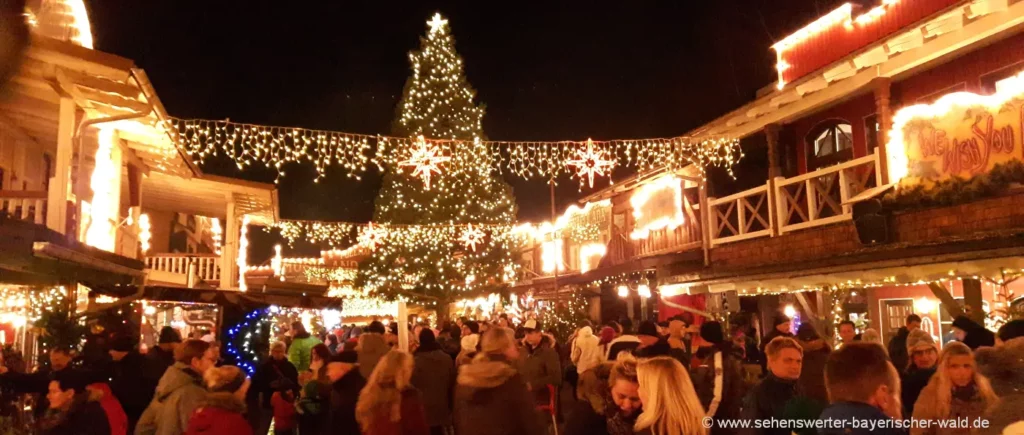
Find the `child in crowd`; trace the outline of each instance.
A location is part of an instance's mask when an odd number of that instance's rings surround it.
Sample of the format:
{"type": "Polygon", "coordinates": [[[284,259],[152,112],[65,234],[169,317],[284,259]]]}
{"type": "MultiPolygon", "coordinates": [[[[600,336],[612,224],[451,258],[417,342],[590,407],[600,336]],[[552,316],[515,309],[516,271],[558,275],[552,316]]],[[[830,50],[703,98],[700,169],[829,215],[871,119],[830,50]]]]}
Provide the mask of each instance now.
{"type": "Polygon", "coordinates": [[[297,426],[296,411],[294,403],[295,398],[292,390],[274,392],[271,401],[273,410],[274,426],[274,435],[293,435],[297,426]]]}

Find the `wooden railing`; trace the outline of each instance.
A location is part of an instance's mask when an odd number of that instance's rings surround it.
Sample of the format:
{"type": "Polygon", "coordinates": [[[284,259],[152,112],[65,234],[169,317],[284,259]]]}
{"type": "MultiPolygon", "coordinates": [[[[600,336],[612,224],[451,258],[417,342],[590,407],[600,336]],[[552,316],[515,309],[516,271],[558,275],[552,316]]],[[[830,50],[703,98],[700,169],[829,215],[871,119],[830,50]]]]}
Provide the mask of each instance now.
{"type": "Polygon", "coordinates": [[[785,179],[780,177],[775,179],[776,217],[780,234],[791,231],[839,222],[852,218],[852,207],[843,204],[864,190],[881,185],[880,159],[877,149],[873,154],[795,177],[785,179]]]}
{"type": "Polygon", "coordinates": [[[0,214],[4,214],[17,219],[28,221],[41,225],[45,223],[45,214],[47,198],[47,192],[43,191],[20,191],[0,190],[0,214]]]}
{"type": "Polygon", "coordinates": [[[772,232],[772,222],[773,216],[769,192],[769,183],[722,198],[708,198],[710,242],[712,246],[743,240],[760,237],[770,236],[772,232]]]}
{"type": "Polygon", "coordinates": [[[219,281],[221,272],[220,263],[220,257],[215,254],[192,254],[170,253],[148,255],[145,260],[147,268],[153,270],[183,275],[187,275],[189,271],[189,264],[194,264],[196,274],[202,281],[219,281]]]}

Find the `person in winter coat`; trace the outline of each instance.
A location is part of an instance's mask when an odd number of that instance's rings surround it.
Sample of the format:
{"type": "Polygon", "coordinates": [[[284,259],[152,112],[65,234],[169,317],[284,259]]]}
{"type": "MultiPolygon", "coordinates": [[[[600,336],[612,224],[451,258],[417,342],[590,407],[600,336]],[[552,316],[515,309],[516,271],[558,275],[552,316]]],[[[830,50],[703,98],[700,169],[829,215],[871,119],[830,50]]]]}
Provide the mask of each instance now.
{"type": "Polygon", "coordinates": [[[819,402],[822,408],[829,403],[824,378],[824,369],[831,349],[827,342],[819,336],[812,324],[804,323],[798,328],[797,339],[804,351],[798,387],[804,396],[819,402]]]}
{"type": "Polygon", "coordinates": [[[203,375],[215,365],[218,359],[217,349],[202,340],[189,340],[182,344],[177,360],[164,374],[157,386],[154,397],[140,419],[135,431],[135,435],[180,435],[185,431],[195,409],[199,407],[206,393],[203,383],[203,375]]]}
{"type": "Polygon", "coordinates": [[[911,314],[907,316],[904,327],[899,328],[898,332],[890,341],[887,348],[889,357],[891,361],[898,371],[902,372],[908,367],[909,359],[907,351],[907,339],[910,333],[915,330],[920,329],[921,321],[921,317],[915,314],[911,314]]]}
{"type": "Polygon", "coordinates": [[[244,416],[246,410],[245,399],[251,382],[242,370],[234,366],[223,366],[208,370],[204,376],[207,393],[189,421],[185,435],[253,435],[253,430],[244,416]]]}
{"type": "Polygon", "coordinates": [[[157,346],[150,349],[146,355],[147,360],[146,369],[146,376],[149,382],[154,384],[158,382],[169,367],[175,363],[175,353],[182,341],[180,335],[177,330],[170,326],[164,326],[160,332],[157,346]]]}
{"type": "MultiPolygon", "coordinates": [[[[738,418],[741,405],[746,391],[742,363],[730,341],[725,339],[722,327],[719,322],[712,321],[701,324],[700,337],[712,346],[700,348],[697,353],[701,363],[693,371],[692,382],[701,404],[709,416],[717,420],[738,418]]],[[[720,424],[713,425],[711,433],[725,433],[720,424]]]]}
{"type": "Polygon", "coordinates": [[[592,328],[588,326],[584,326],[579,331],[576,338],[573,343],[571,361],[575,364],[577,373],[581,374],[597,366],[601,361],[600,349],[598,344],[600,340],[593,333],[592,328]]]}
{"type": "MultiPolygon", "coordinates": [[[[759,384],[752,388],[744,398],[740,414],[740,418],[750,421],[775,418],[782,419],[788,402],[799,396],[797,385],[802,369],[803,350],[793,338],[780,336],[773,339],[765,348],[766,357],[769,371],[767,375],[759,384]]],[[[762,431],[752,427],[740,430],[739,434],[790,434],[789,429],[766,429],[762,431]]]]}
{"type": "Polygon", "coordinates": [[[321,344],[320,340],[312,336],[306,331],[302,322],[297,321],[292,323],[291,327],[292,341],[288,353],[288,359],[296,368],[299,373],[308,370],[311,363],[311,351],[314,346],[321,344]]]}
{"type": "Polygon", "coordinates": [[[623,319],[620,325],[621,333],[613,340],[609,343],[607,353],[604,360],[615,361],[621,352],[627,352],[631,353],[641,344],[641,340],[639,336],[632,333],[632,322],[628,319],[623,319]]]}
{"type": "Polygon", "coordinates": [[[913,413],[915,403],[922,391],[936,372],[936,364],[938,360],[938,349],[932,337],[927,332],[917,329],[910,333],[907,338],[907,354],[909,358],[909,366],[901,372],[901,399],[904,415],[908,416],[913,413]]]}
{"type": "Polygon", "coordinates": [[[635,427],[639,434],[662,435],[678,435],[701,434],[706,432],[704,420],[705,412],[683,365],[671,357],[660,356],[641,360],[638,365],[637,371],[640,384],[638,389],[643,407],[643,411],[637,419],[635,427]]]}
{"type": "Polygon", "coordinates": [[[985,417],[989,423],[989,428],[980,430],[979,435],[1024,434],[1024,413],[1020,410],[1024,409],[1024,320],[1019,319],[1003,324],[997,335],[998,340],[995,347],[983,347],[978,349],[975,354],[979,372],[990,380],[993,391],[1000,399],[999,403],[992,409],[987,412],[985,417]]]}
{"type": "Polygon", "coordinates": [[[299,387],[297,370],[293,364],[286,359],[287,351],[287,345],[283,342],[279,341],[273,343],[270,348],[270,357],[257,368],[251,381],[251,386],[248,393],[247,406],[249,413],[249,421],[256,433],[265,434],[270,425],[273,409],[272,397],[276,392],[290,391],[294,394],[299,387]]]}
{"type": "Polygon", "coordinates": [[[636,370],[637,361],[632,356],[611,362],[603,363],[586,372],[581,374],[577,394],[579,401],[573,405],[568,414],[564,435],[633,435],[633,429],[637,418],[643,410],[638,391],[639,387],[636,370]]]}
{"type": "Polygon", "coordinates": [[[432,434],[442,434],[444,429],[452,424],[451,411],[451,400],[456,374],[453,360],[441,348],[430,329],[424,328],[419,333],[419,346],[413,354],[415,363],[411,378],[411,384],[421,392],[426,414],[426,420],[432,434]]]}
{"type": "Polygon", "coordinates": [[[99,401],[102,395],[88,390],[89,381],[86,376],[76,371],[61,371],[55,375],[54,379],[49,383],[47,396],[49,407],[39,422],[41,433],[45,435],[109,435],[113,433],[106,413],[99,401]]]}
{"type": "Polygon", "coordinates": [[[383,357],[360,394],[356,407],[356,418],[362,429],[362,435],[429,435],[431,431],[428,426],[422,398],[419,392],[410,382],[413,372],[414,357],[404,351],[394,350],[383,357]]]}
{"type": "Polygon", "coordinates": [[[356,365],[358,357],[355,351],[343,351],[334,357],[327,367],[327,376],[331,384],[330,401],[324,427],[329,428],[333,433],[342,434],[359,434],[361,429],[355,415],[357,403],[361,391],[366,384],[366,380],[361,374],[356,365]]]}
{"type": "Polygon", "coordinates": [[[536,403],[530,394],[523,379],[513,364],[519,357],[519,350],[515,344],[512,331],[502,328],[494,328],[484,334],[480,353],[476,356],[471,364],[460,367],[455,394],[455,428],[457,434],[490,435],[532,435],[545,433],[539,415],[535,410],[536,403]]]}
{"type": "MultiPolygon", "coordinates": [[[[914,419],[935,421],[966,418],[970,422],[978,421],[998,400],[987,378],[977,372],[975,360],[970,348],[961,343],[951,342],[943,350],[936,373],[921,392],[920,397],[916,402],[912,414],[914,419]]],[[[972,433],[971,428],[947,428],[933,427],[927,428],[911,427],[910,435],[966,435],[972,433]]]]}
{"type": "Polygon", "coordinates": [[[762,373],[768,373],[766,348],[769,343],[777,337],[784,337],[793,338],[794,336],[791,331],[791,319],[784,315],[779,314],[773,321],[773,327],[763,339],[759,348],[760,354],[766,356],[761,360],[762,366],[762,373]]]}
{"type": "Polygon", "coordinates": [[[995,335],[983,326],[977,323],[966,316],[958,316],[952,323],[954,334],[957,340],[967,345],[970,349],[975,350],[982,346],[990,347],[995,345],[995,335]]]}
{"type": "Polygon", "coordinates": [[[112,359],[110,366],[111,370],[109,374],[110,382],[109,388],[120,403],[128,420],[128,433],[134,433],[134,428],[145,409],[152,399],[158,379],[152,379],[146,376],[146,359],[135,350],[135,341],[126,335],[113,338],[109,352],[112,359]]]}
{"type": "Polygon", "coordinates": [[[129,434],[129,420],[119,400],[115,397],[107,383],[101,382],[96,382],[87,386],[87,389],[90,393],[90,400],[98,401],[103,409],[108,421],[111,431],[111,435],[124,435],[129,434]]]}
{"type": "Polygon", "coordinates": [[[557,390],[562,384],[562,372],[559,357],[552,347],[550,339],[542,333],[535,320],[530,319],[523,325],[526,332],[523,349],[520,353],[519,371],[527,385],[527,389],[532,392],[537,404],[546,404],[550,402],[549,391],[547,385],[553,385],[557,390]]]}
{"type": "Polygon", "coordinates": [[[361,375],[366,379],[371,375],[379,360],[391,350],[382,334],[368,333],[360,336],[358,342],[356,349],[358,356],[358,367],[361,375]]]}
{"type": "Polygon", "coordinates": [[[456,365],[457,368],[470,363],[477,353],[477,349],[479,342],[479,335],[475,334],[461,338],[461,349],[458,355],[455,359],[456,365]]]}

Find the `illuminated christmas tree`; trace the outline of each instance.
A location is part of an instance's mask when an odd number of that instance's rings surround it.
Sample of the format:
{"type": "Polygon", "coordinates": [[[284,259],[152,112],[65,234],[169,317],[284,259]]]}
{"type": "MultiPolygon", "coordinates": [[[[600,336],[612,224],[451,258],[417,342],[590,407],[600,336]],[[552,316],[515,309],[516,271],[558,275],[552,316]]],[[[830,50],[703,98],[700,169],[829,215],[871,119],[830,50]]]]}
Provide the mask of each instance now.
{"type": "Polygon", "coordinates": [[[512,268],[512,240],[508,231],[496,227],[514,223],[516,211],[510,188],[493,169],[494,158],[479,141],[484,139],[481,122],[485,109],[473,101],[475,93],[467,81],[446,21],[437,13],[428,23],[429,28],[419,50],[409,54],[412,73],[406,84],[393,128],[396,135],[417,139],[411,145],[403,144],[387,150],[383,183],[375,204],[374,222],[377,233],[367,233],[360,239],[374,248],[372,258],[361,265],[361,272],[356,284],[384,296],[402,296],[422,302],[435,302],[442,313],[450,302],[467,291],[494,291],[504,286],[504,278],[512,268]],[[483,236],[463,234],[471,222],[476,232],[483,228],[483,236]],[[420,225],[416,227],[400,227],[409,224],[420,225]]]}

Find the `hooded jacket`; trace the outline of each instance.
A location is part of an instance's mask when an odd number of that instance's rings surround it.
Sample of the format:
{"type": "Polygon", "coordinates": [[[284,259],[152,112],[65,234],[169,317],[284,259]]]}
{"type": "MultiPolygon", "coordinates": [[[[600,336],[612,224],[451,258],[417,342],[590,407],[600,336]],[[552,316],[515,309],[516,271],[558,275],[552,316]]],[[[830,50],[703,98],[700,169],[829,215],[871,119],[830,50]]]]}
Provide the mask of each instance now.
{"type": "Polygon", "coordinates": [[[562,373],[559,356],[556,351],[552,348],[551,341],[547,336],[542,336],[541,340],[536,347],[524,346],[520,353],[519,371],[523,379],[539,399],[548,400],[548,392],[545,385],[552,385],[560,388],[562,381],[562,373]]]}
{"type": "Polygon", "coordinates": [[[202,385],[202,377],[188,365],[178,362],[167,369],[157,386],[154,398],[141,417],[136,427],[135,435],[179,435],[184,432],[193,413],[200,405],[206,395],[206,391],[202,385]]]}
{"type": "Polygon", "coordinates": [[[219,392],[217,393],[209,393],[201,402],[200,406],[189,421],[185,435],[199,435],[203,434],[216,435],[253,435],[253,430],[244,416],[246,409],[244,402],[228,392],[219,392]]]}
{"type": "Polygon", "coordinates": [[[89,386],[90,399],[96,401],[100,404],[104,411],[111,429],[111,435],[126,435],[129,430],[129,420],[119,400],[115,397],[110,388],[106,383],[95,383],[89,386]]]}
{"type": "Polygon", "coordinates": [[[48,435],[108,435],[113,433],[107,416],[100,402],[103,393],[87,390],[73,396],[72,402],[67,410],[48,409],[39,424],[43,434],[48,435]]]}
{"type": "Polygon", "coordinates": [[[591,327],[586,326],[581,328],[573,343],[573,347],[571,356],[571,360],[576,366],[577,373],[582,374],[600,364],[602,359],[601,352],[599,345],[599,338],[594,335],[591,327]]]}
{"type": "Polygon", "coordinates": [[[982,435],[997,435],[1003,433],[1003,429],[1012,424],[1024,425],[1024,415],[1021,411],[1024,407],[1024,337],[1019,337],[1006,341],[1001,347],[990,347],[977,349],[975,356],[979,372],[988,378],[995,394],[1000,398],[999,403],[985,415],[989,420],[989,428],[978,431],[982,435]]]}
{"type": "Polygon", "coordinates": [[[900,327],[896,335],[890,341],[888,347],[888,353],[891,361],[897,370],[902,372],[907,368],[909,357],[906,344],[910,331],[905,327],[900,327]]]}
{"type": "Polygon", "coordinates": [[[455,381],[455,371],[453,359],[442,350],[436,342],[423,343],[414,354],[414,368],[411,380],[412,385],[420,391],[426,415],[427,426],[434,427],[451,425],[451,406],[452,394],[455,381]]]}
{"type": "Polygon", "coordinates": [[[298,334],[294,337],[288,350],[288,359],[295,367],[299,373],[309,370],[311,362],[311,349],[322,342],[318,339],[313,337],[307,332],[302,334],[298,334]]]}
{"type": "Polygon", "coordinates": [[[145,357],[133,350],[126,354],[120,361],[116,361],[111,364],[111,378],[109,389],[112,394],[120,403],[132,427],[138,421],[153,397],[159,378],[150,378],[146,372],[148,363],[145,357]]]}
{"type": "Polygon", "coordinates": [[[532,435],[544,433],[534,402],[526,388],[525,383],[514,367],[500,355],[481,355],[473,363],[460,367],[457,382],[455,398],[455,423],[456,433],[479,435],[532,435]]]}

